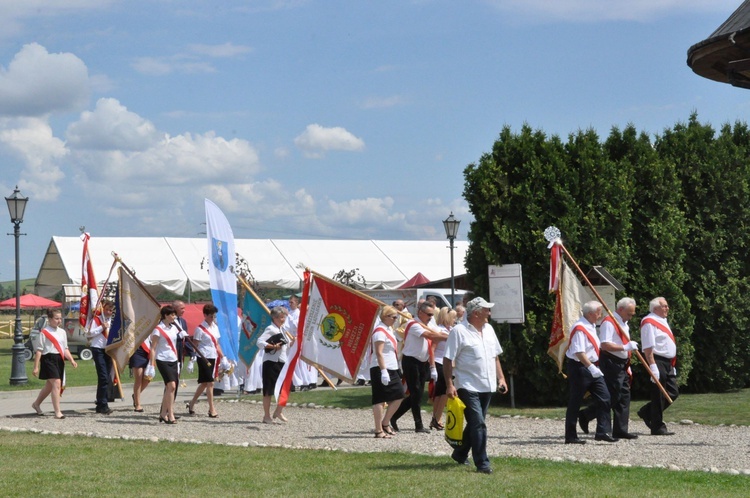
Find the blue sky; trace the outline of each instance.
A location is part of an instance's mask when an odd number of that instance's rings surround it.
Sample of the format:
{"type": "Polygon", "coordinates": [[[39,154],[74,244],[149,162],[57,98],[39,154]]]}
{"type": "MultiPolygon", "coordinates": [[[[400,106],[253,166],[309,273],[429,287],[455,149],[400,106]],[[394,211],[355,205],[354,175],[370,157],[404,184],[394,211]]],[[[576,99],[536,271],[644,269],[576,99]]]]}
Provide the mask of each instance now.
{"type": "MultiPolygon", "coordinates": [[[[316,1],[294,0],[225,1],[157,0],[0,0],[0,194],[9,195],[16,184],[30,199],[22,231],[21,278],[35,277],[51,236],[77,236],[81,225],[93,236],[155,236],[194,237],[204,230],[203,198],[211,198],[227,215],[237,238],[444,239],[441,222],[452,210],[462,222],[458,238],[465,239],[471,215],[463,198],[463,169],[487,152],[505,124],[518,131],[523,124],[565,137],[578,129],[595,128],[603,138],[613,126],[633,125],[654,135],[697,112],[700,120],[715,125],[747,119],[750,92],[697,77],[685,64],[687,48],[708,36],[740,5],[741,1],[652,0],[316,1]]],[[[0,239],[0,280],[13,280],[13,237],[0,239]]],[[[6,232],[13,231],[6,212],[6,232]]]]}

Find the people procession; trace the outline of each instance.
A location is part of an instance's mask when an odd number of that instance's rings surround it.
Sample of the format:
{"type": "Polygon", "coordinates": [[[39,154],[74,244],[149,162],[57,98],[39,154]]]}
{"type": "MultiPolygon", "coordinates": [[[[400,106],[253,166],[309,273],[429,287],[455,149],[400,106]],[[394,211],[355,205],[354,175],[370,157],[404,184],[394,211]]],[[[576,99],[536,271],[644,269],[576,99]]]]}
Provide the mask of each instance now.
{"type": "MultiPolygon", "coordinates": [[[[445,428],[441,421],[446,399],[460,399],[464,407],[463,442],[450,456],[459,465],[470,465],[469,455],[478,473],[492,474],[487,451],[487,413],[493,394],[509,392],[500,360],[502,349],[489,317],[494,304],[467,292],[459,313],[446,307],[439,310],[433,300],[420,300],[412,317],[401,299],[381,308],[362,361],[371,378],[374,433],[376,439],[391,439],[408,426],[399,420],[410,411],[415,433],[425,434],[445,428]],[[426,383],[432,384],[438,411],[433,411],[430,423],[426,428],[420,412],[426,383]]],[[[617,302],[615,312],[605,316],[603,303],[591,300],[582,305],[582,316],[570,327],[566,352],[569,397],[564,426],[564,444],[586,444],[577,432],[589,433],[591,422],[596,421],[594,440],[610,444],[639,437],[630,427],[631,355],[638,352],[639,343],[631,339],[629,322],[636,314],[636,301],[626,296],[617,302]],[[584,408],[580,407],[588,391],[594,402],[584,408]]],[[[182,351],[189,347],[190,367],[197,358],[199,386],[185,408],[193,416],[201,394],[208,398],[208,418],[219,418],[212,390],[223,355],[218,340],[221,334],[216,321],[217,307],[210,303],[203,307],[204,320],[190,336],[182,315],[185,305],[179,300],[160,309],[160,322],[128,362],[135,376],[133,411],[142,413],[141,394],[158,369],[165,385],[158,421],[170,425],[177,423],[175,399],[182,368],[182,351]]],[[[676,343],[667,319],[670,307],[664,297],[656,297],[649,302],[649,313],[640,322],[641,348],[651,377],[650,400],[636,413],[653,436],[672,436],[663,420],[664,411],[679,394],[676,379],[676,343]]],[[[280,305],[270,310],[271,322],[256,341],[262,355],[263,424],[288,423],[281,405],[270,411],[275,385],[297,335],[299,295],[293,296],[292,310],[280,305]]],[[[36,415],[44,415],[40,405],[50,395],[56,419],[65,419],[59,404],[64,385],[66,361],[74,368],[78,367],[70,353],[59,310],[50,310],[35,345],[33,376],[47,381],[32,406],[36,415]]],[[[87,332],[97,369],[96,414],[111,415],[107,397],[113,367],[103,351],[115,304],[105,300],[87,332]]]]}

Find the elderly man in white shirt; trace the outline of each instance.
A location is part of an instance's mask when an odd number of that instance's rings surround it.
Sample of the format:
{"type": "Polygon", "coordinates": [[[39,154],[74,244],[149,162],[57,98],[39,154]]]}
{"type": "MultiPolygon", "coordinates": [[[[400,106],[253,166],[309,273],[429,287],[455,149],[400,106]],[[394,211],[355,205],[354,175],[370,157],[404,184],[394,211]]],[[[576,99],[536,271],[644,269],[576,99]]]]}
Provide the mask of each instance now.
{"type": "Polygon", "coordinates": [[[468,452],[472,451],[472,456],[478,472],[488,474],[492,472],[486,450],[487,439],[486,416],[493,392],[499,390],[502,394],[508,391],[499,358],[502,350],[494,330],[488,322],[491,307],[495,305],[478,296],[466,304],[467,325],[457,324],[448,337],[445,349],[443,367],[447,388],[446,395],[453,400],[457,395],[466,406],[464,413],[467,424],[464,430],[462,446],[453,452],[452,459],[459,463],[468,465],[468,452]]]}

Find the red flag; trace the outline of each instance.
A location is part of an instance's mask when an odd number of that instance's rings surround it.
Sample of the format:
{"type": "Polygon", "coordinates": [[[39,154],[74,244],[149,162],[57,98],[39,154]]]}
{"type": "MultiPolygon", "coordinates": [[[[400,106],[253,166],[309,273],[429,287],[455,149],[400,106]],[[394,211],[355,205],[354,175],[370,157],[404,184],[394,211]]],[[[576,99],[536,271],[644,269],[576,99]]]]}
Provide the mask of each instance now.
{"type": "Polygon", "coordinates": [[[303,360],[319,367],[342,379],[353,382],[367,347],[371,332],[380,308],[379,304],[363,297],[356,291],[317,274],[312,277],[309,294],[303,294],[303,304],[301,308],[306,315],[300,319],[301,355],[303,360]],[[306,297],[309,303],[304,306],[306,297]]]}
{"type": "Polygon", "coordinates": [[[98,301],[98,295],[97,282],[95,277],[88,247],[88,242],[91,236],[87,233],[83,233],[81,237],[83,241],[82,268],[80,309],[79,320],[81,327],[87,327],[94,315],[94,308],[98,301]]]}
{"type": "MultiPolygon", "coordinates": [[[[298,327],[294,344],[289,349],[287,355],[287,361],[284,365],[275,386],[274,391],[278,406],[286,406],[291,388],[295,369],[300,356],[301,348],[299,347],[302,340],[302,329],[298,327]]],[[[311,275],[309,271],[304,271],[304,278],[303,296],[300,306],[300,313],[299,324],[304,323],[306,316],[311,279],[311,275]]]]}
{"type": "Polygon", "coordinates": [[[560,279],[561,261],[562,263],[561,252],[561,248],[559,244],[554,241],[551,243],[550,262],[549,292],[554,292],[558,290],[560,279]]]}

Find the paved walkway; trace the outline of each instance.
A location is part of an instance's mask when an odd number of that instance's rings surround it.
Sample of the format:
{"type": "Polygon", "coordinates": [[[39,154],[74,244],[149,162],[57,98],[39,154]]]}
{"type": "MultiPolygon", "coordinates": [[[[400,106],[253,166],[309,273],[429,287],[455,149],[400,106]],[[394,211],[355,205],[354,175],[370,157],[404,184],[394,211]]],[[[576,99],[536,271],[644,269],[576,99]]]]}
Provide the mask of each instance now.
{"type": "MultiPolygon", "coordinates": [[[[31,407],[39,393],[39,389],[19,391],[0,391],[0,417],[32,414],[34,411],[31,407]]],[[[61,399],[61,410],[65,412],[88,409],[95,410],[95,386],[66,388],[61,399]]],[[[163,384],[160,380],[152,384],[142,393],[141,398],[142,405],[157,405],[161,403],[163,392],[163,384]]],[[[195,380],[187,380],[187,387],[182,387],[178,389],[176,406],[182,406],[191,399],[195,391],[197,384],[195,380]]],[[[114,409],[132,406],[131,398],[133,390],[133,383],[123,384],[124,399],[118,399],[109,405],[114,409]]],[[[47,397],[42,405],[43,412],[52,413],[51,398],[47,397]]],[[[236,397],[236,391],[227,391],[221,398],[229,398],[236,397]]]]}

